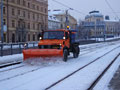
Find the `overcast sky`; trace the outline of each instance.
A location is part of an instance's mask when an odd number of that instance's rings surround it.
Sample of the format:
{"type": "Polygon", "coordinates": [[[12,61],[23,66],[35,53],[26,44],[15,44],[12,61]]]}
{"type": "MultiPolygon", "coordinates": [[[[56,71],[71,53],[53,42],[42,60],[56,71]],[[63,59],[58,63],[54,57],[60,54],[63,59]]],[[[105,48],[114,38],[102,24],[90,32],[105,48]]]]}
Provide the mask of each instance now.
{"type": "MultiPolygon", "coordinates": [[[[81,19],[83,20],[88,13],[93,10],[99,10],[101,14],[102,13],[105,17],[105,15],[109,15],[111,19],[115,19],[116,16],[115,15],[110,8],[105,1],[106,0],[55,0],[62,3],[74,9],[76,9],[74,10],[69,10],[70,14],[72,15],[77,19],[81,19]],[[75,11],[76,10],[79,10],[77,11],[81,12],[83,13],[79,13],[75,11]]],[[[110,5],[114,11],[114,13],[115,11],[117,15],[120,19],[120,0],[107,0],[110,5]]],[[[64,10],[68,9],[68,8],[61,5],[57,3],[53,0],[48,0],[48,6],[50,10],[59,9],[64,10]]]]}

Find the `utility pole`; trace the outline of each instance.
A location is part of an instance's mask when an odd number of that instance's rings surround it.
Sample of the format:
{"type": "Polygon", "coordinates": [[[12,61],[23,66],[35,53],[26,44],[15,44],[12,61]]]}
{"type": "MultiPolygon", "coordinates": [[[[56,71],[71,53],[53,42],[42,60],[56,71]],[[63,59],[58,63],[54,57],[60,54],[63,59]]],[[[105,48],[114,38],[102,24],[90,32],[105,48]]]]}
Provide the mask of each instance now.
{"type": "Polygon", "coordinates": [[[70,8],[66,10],[66,27],[69,26],[69,22],[68,15],[68,10],[72,10],[74,9],[70,8]]]}
{"type": "Polygon", "coordinates": [[[68,10],[66,10],[66,28],[69,24],[68,17],[68,10]]]}
{"type": "Polygon", "coordinates": [[[104,21],[104,43],[106,39],[106,25],[104,21]]]}
{"type": "Polygon", "coordinates": [[[9,10],[8,7],[9,9],[8,0],[7,1],[7,43],[9,43],[9,10]]]}
{"type": "Polygon", "coordinates": [[[1,0],[1,42],[3,43],[4,42],[3,33],[3,0],[1,0]]]}
{"type": "Polygon", "coordinates": [[[97,42],[97,35],[96,24],[96,18],[95,20],[95,39],[97,42]]]}

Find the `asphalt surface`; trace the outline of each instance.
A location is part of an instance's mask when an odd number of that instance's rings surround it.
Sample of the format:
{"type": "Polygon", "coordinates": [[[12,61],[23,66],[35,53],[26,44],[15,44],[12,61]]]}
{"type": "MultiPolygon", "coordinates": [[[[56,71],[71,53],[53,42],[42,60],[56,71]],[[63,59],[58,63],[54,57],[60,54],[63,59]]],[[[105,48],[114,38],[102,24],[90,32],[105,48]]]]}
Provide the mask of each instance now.
{"type": "Polygon", "coordinates": [[[110,82],[108,87],[109,87],[110,90],[120,90],[120,65],[118,69],[114,75],[114,76],[110,82]]]}

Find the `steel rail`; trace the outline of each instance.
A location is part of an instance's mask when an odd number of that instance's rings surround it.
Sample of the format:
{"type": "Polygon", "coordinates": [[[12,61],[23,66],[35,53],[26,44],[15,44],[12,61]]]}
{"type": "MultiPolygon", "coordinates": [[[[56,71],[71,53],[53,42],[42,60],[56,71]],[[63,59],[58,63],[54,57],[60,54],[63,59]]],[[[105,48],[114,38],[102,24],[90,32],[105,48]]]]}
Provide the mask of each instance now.
{"type": "Polygon", "coordinates": [[[120,52],[110,63],[103,71],[97,78],[95,81],[94,79],[94,81],[87,90],[93,90],[93,89],[97,84],[104,75],[110,68],[120,55],[120,52]]]}
{"type": "Polygon", "coordinates": [[[3,65],[0,66],[0,69],[3,68],[15,65],[22,63],[23,62],[14,62],[16,63],[11,63],[3,65]]]}
{"type": "Polygon", "coordinates": [[[67,75],[61,79],[52,84],[46,88],[44,89],[47,90],[48,90],[61,82],[73,75],[86,67],[93,63],[97,61],[101,58],[105,56],[110,53],[116,49],[120,47],[119,45],[118,47],[116,47],[102,55],[98,57],[92,61],[82,67],[79,68],[71,73],[67,75]]]}

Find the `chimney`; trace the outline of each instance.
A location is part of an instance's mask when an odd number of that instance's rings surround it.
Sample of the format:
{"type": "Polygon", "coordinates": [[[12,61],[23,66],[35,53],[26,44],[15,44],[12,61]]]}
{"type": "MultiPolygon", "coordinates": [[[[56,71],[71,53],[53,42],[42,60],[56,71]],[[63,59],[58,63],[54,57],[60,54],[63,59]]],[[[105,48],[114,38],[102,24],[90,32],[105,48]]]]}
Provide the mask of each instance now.
{"type": "Polygon", "coordinates": [[[107,14],[105,17],[105,20],[110,20],[109,16],[107,14]]]}

